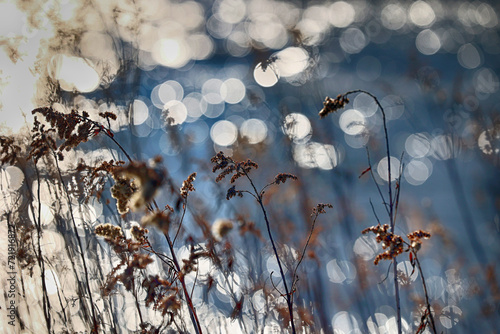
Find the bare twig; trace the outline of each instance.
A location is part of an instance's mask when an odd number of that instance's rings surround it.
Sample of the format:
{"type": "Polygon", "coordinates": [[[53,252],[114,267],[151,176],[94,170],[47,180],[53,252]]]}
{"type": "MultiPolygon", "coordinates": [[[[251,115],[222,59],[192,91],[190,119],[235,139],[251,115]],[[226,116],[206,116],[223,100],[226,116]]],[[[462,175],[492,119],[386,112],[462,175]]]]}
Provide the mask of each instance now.
{"type": "Polygon", "coordinates": [[[426,306],[427,313],[430,320],[432,332],[435,334],[437,334],[434,318],[432,313],[431,306],[429,301],[427,289],[425,280],[419,260],[416,251],[411,250],[413,253],[422,281],[422,283],[424,291],[426,306]]]}
{"type": "Polygon", "coordinates": [[[315,225],[318,217],[321,213],[325,213],[324,207],[332,208],[333,206],[330,204],[318,204],[313,210],[313,214],[314,218],[312,223],[311,226],[309,235],[298,262],[297,263],[295,268],[292,274],[293,283],[292,284],[292,290],[294,290],[293,286],[295,286],[295,284],[298,279],[296,279],[296,275],[298,268],[303,260],[305,256],[306,251],[309,244],[314,231],[315,225]]]}
{"type": "Polygon", "coordinates": [[[68,190],[64,182],[61,171],[59,165],[57,155],[53,152],[55,162],[60,181],[66,195],[68,203],[70,216],[71,216],[72,225],[79,248],[86,280],[87,284],[86,285],[89,296],[89,300],[91,305],[92,318],[93,322],[92,329],[93,334],[98,332],[99,325],[97,319],[95,310],[95,306],[90,288],[90,284],[89,275],[84,253],[84,249],[82,245],[81,240],[79,236],[73,212],[71,201],[68,190]]]}
{"type": "Polygon", "coordinates": [[[174,251],[173,243],[167,231],[164,235],[167,241],[171,254],[173,262],[178,273],[178,278],[181,283],[185,298],[188,305],[191,320],[194,326],[195,330],[197,334],[202,334],[202,330],[195,308],[193,304],[186,286],[184,276],[181,271],[182,268],[180,266],[174,251]]]}
{"type": "MultiPolygon", "coordinates": [[[[394,199],[392,193],[393,192],[392,187],[391,162],[390,148],[389,141],[389,137],[387,128],[386,115],[384,110],[382,106],[375,95],[363,90],[355,90],[345,93],[342,97],[346,100],[348,95],[358,93],[363,93],[369,95],[376,103],[380,110],[382,114],[382,118],[383,122],[384,132],[386,147],[386,153],[388,168],[387,166],[388,174],[388,190],[389,202],[388,213],[390,222],[391,232],[394,233],[395,231],[394,206],[394,199]]],[[[398,334],[402,334],[401,311],[399,292],[398,276],[397,267],[397,257],[392,257],[393,265],[394,281],[395,291],[395,295],[397,311],[397,316],[398,334]]],[[[385,204],[385,201],[383,195],[382,197],[385,204]]],[[[373,177],[373,171],[372,174],[373,177]]]]}
{"type": "Polygon", "coordinates": [[[271,231],[269,219],[268,219],[266,210],[263,203],[261,192],[258,192],[252,180],[245,169],[242,170],[249,181],[255,193],[255,196],[260,206],[263,213],[266,224],[267,230],[271,243],[278,265],[282,279],[285,290],[285,297],[287,304],[289,312],[290,318],[290,323],[293,334],[296,333],[293,315],[293,298],[287,284],[286,278],[279,255],[271,231]]]}

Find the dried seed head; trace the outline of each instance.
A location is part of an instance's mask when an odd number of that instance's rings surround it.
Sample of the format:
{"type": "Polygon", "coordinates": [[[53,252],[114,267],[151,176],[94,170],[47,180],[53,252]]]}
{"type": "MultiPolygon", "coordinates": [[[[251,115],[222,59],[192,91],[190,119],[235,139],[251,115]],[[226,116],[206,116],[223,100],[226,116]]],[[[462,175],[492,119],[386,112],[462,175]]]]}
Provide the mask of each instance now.
{"type": "Polygon", "coordinates": [[[98,236],[102,236],[105,238],[110,240],[114,240],[120,237],[123,237],[123,233],[121,227],[113,225],[109,223],[105,223],[107,224],[101,224],[95,227],[95,232],[98,236]]]}
{"type": "Polygon", "coordinates": [[[133,238],[139,242],[142,243],[146,241],[147,239],[146,235],[149,233],[148,229],[142,227],[138,225],[133,225],[130,230],[130,232],[133,238]]]}
{"type": "Polygon", "coordinates": [[[340,109],[345,107],[345,105],[349,103],[349,99],[344,95],[339,94],[335,99],[329,98],[331,97],[326,97],[324,102],[323,103],[324,106],[319,113],[319,116],[322,118],[326,117],[328,114],[333,113],[339,110],[340,109]]]}
{"type": "Polygon", "coordinates": [[[294,175],[289,173],[279,173],[275,178],[274,183],[278,185],[281,183],[285,183],[287,179],[297,180],[298,179],[297,176],[294,175]]]}
{"type": "Polygon", "coordinates": [[[158,190],[164,182],[166,175],[165,171],[160,168],[158,168],[147,166],[145,162],[132,162],[128,165],[123,167],[116,167],[113,171],[113,178],[123,184],[124,189],[119,188],[123,185],[117,186],[112,192],[113,197],[120,199],[114,195],[123,197],[121,202],[117,203],[118,209],[121,214],[128,212],[128,207],[133,210],[137,210],[143,207],[152,200],[158,190]],[[123,190],[123,194],[118,193],[123,190]],[[124,179],[124,183],[120,181],[124,179]],[[132,189],[125,189],[128,187],[132,189]]]}
{"type": "Polygon", "coordinates": [[[130,179],[125,177],[121,177],[117,175],[113,175],[113,179],[115,180],[115,184],[110,189],[112,197],[117,200],[117,209],[120,214],[126,214],[129,210],[129,202],[132,196],[136,191],[137,189],[133,183],[130,179]]]}
{"type": "Polygon", "coordinates": [[[376,236],[376,241],[381,244],[383,249],[386,251],[375,256],[374,263],[376,265],[382,260],[390,260],[394,258],[403,252],[404,252],[404,241],[401,236],[395,234],[389,231],[389,225],[387,224],[382,225],[378,224],[378,225],[367,228],[361,232],[364,234],[370,232],[374,233],[376,236]]]}
{"type": "Polygon", "coordinates": [[[332,205],[328,203],[319,203],[316,205],[317,206],[313,208],[311,216],[316,216],[320,214],[326,213],[325,207],[326,208],[333,208],[333,205],[332,205]]]}
{"type": "Polygon", "coordinates": [[[192,173],[185,181],[184,180],[182,186],[180,189],[180,194],[182,198],[186,199],[188,196],[189,192],[194,191],[195,191],[195,189],[193,185],[193,183],[195,179],[197,174],[196,173],[192,173]]]}

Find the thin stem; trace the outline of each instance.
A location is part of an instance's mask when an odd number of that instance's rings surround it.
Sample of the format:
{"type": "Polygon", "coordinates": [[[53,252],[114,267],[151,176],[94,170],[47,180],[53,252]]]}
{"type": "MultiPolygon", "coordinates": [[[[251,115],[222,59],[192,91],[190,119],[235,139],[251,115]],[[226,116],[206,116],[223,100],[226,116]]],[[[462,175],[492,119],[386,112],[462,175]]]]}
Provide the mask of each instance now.
{"type": "Polygon", "coordinates": [[[429,301],[427,289],[424,276],[421,267],[419,260],[417,256],[416,252],[413,252],[421,278],[424,291],[427,313],[429,314],[432,330],[434,334],[437,334],[436,326],[435,325],[434,318],[432,314],[430,303],[429,301]]]}
{"type": "Polygon", "coordinates": [[[382,198],[382,202],[387,212],[387,214],[390,214],[390,212],[387,206],[387,203],[381,190],[379,185],[376,181],[372,166],[369,152],[368,148],[366,149],[367,153],[368,164],[370,169],[370,173],[380,196],[382,198]]]}
{"type": "Polygon", "coordinates": [[[173,244],[171,239],[168,233],[164,233],[171,253],[172,259],[177,270],[179,280],[183,289],[184,294],[188,305],[191,320],[195,328],[196,334],[202,334],[202,330],[196,312],[185,283],[184,277],[181,271],[181,268],[178,261],[173,248],[173,244]]]}
{"type": "Polygon", "coordinates": [[[397,257],[393,257],[393,273],[394,277],[395,295],[397,310],[397,316],[398,334],[402,333],[401,312],[400,300],[399,291],[398,279],[397,264],[397,257]]]}
{"type": "MultiPolygon", "coordinates": [[[[314,230],[315,224],[320,213],[321,212],[316,212],[315,216],[313,220],[308,238],[304,247],[300,258],[293,272],[293,274],[292,278],[295,282],[296,273],[299,267],[305,256],[305,253],[308,246],[312,237],[312,235],[314,230]]],[[[293,284],[292,287],[293,289],[293,284]]]]}
{"type": "Polygon", "coordinates": [[[38,251],[37,260],[38,260],[41,272],[41,278],[43,297],[43,309],[45,318],[47,325],[47,329],[50,334],[51,330],[51,319],[49,310],[50,308],[50,303],[47,294],[46,282],[45,273],[45,264],[43,260],[41,245],[40,243],[42,231],[41,220],[41,214],[40,179],[39,171],[35,163],[35,169],[37,177],[37,189],[38,209],[37,215],[38,219],[35,220],[35,224],[37,231],[37,243],[38,251]]]}
{"type": "Polygon", "coordinates": [[[359,93],[363,93],[368,95],[373,98],[376,103],[381,111],[383,119],[383,123],[385,138],[386,148],[386,152],[388,167],[388,182],[389,206],[389,214],[391,225],[391,232],[395,233],[394,232],[394,227],[395,223],[393,219],[393,205],[391,177],[391,161],[389,139],[386,120],[386,115],[384,110],[382,106],[375,95],[363,90],[354,90],[348,92],[344,94],[346,96],[350,94],[359,93]]]}
{"type": "MultiPolygon", "coordinates": [[[[181,269],[176,257],[175,252],[173,247],[173,243],[170,237],[168,233],[164,233],[172,256],[172,260],[176,269],[178,273],[179,280],[180,280],[189,310],[191,320],[195,328],[196,334],[202,334],[202,331],[197,314],[185,284],[184,278],[181,273],[181,269]]],[[[133,161],[132,159],[125,150],[114,138],[111,134],[105,131],[106,135],[116,144],[125,155],[131,163],[133,161]]],[[[158,208],[157,202],[153,200],[154,207],[155,206],[157,210],[158,208]]],[[[148,209],[152,210],[151,206],[148,204],[148,209]]],[[[185,210],[182,216],[184,217],[185,210]]]]}
{"type": "MultiPolygon", "coordinates": [[[[380,110],[382,114],[383,123],[385,140],[386,146],[386,153],[388,168],[388,179],[389,211],[389,215],[391,230],[392,233],[395,233],[394,205],[394,200],[392,194],[392,186],[391,163],[390,148],[389,141],[389,137],[387,128],[386,115],[384,110],[382,106],[375,95],[363,90],[354,90],[346,93],[343,95],[345,96],[356,93],[363,93],[368,95],[373,98],[380,110]]],[[[397,270],[397,258],[395,257],[392,259],[394,267],[393,269],[394,273],[394,278],[395,294],[397,310],[397,316],[398,334],[402,333],[401,313],[400,304],[399,290],[397,270]]]]}
{"type": "Polygon", "coordinates": [[[380,219],[379,218],[375,210],[372,200],[371,199],[369,200],[372,210],[372,211],[375,217],[378,224],[381,225],[380,219]]]}
{"type": "Polygon", "coordinates": [[[144,324],[144,322],[139,302],[135,285],[135,280],[132,276],[132,287],[133,295],[135,300],[135,304],[138,312],[140,323],[141,328],[144,324]]]}
{"type": "MultiPolygon", "coordinates": [[[[178,276],[181,283],[186,300],[190,313],[190,317],[195,328],[196,334],[202,334],[202,330],[195,309],[188,292],[185,283],[183,275],[181,273],[181,269],[176,257],[175,252],[173,247],[173,243],[170,237],[168,233],[164,233],[172,256],[172,260],[179,275],[178,276]]],[[[113,135],[111,134],[110,130],[106,129],[105,133],[120,149],[128,159],[131,163],[133,160],[130,156],[120,144],[115,140],[113,135]]],[[[153,199],[153,203],[157,210],[159,209],[157,203],[153,199]]],[[[152,207],[148,203],[148,209],[152,212],[152,207]]],[[[99,126],[100,125],[90,120],[88,120],[99,126]]],[[[182,216],[184,217],[185,210],[182,216]]]]}
{"type": "Polygon", "coordinates": [[[104,130],[104,134],[114,142],[124,154],[131,163],[133,160],[125,150],[119,143],[119,142],[114,139],[114,135],[112,133],[110,129],[105,127],[99,123],[81,115],[76,114],[76,116],[86,121],[91,123],[96,127],[104,130]]]}
{"type": "Polygon", "coordinates": [[[271,232],[270,225],[264,205],[262,199],[261,193],[258,192],[252,180],[249,176],[245,169],[241,168],[249,181],[255,193],[258,202],[262,210],[266,224],[267,230],[273,249],[279,268],[282,279],[284,286],[286,295],[285,298],[287,302],[290,317],[290,321],[292,332],[294,334],[296,333],[293,315],[293,306],[292,297],[286,281],[286,278],[277,249],[275,245],[274,239],[271,232]]]}
{"type": "Polygon", "coordinates": [[[187,209],[187,198],[186,198],[183,204],[183,210],[182,215],[180,220],[178,229],[177,229],[176,233],[172,242],[175,244],[175,242],[178,236],[182,226],[183,222],[187,209]]]}
{"type": "Polygon", "coordinates": [[[89,296],[91,307],[92,316],[93,324],[92,332],[97,333],[98,325],[96,316],[95,311],[95,306],[90,288],[90,283],[88,271],[85,258],[84,251],[78,232],[74,216],[72,207],[71,200],[69,193],[62,177],[61,170],[60,170],[56,154],[54,152],[54,157],[59,177],[63,188],[67,198],[72,225],[79,248],[87,284],[86,285],[89,296]]]}

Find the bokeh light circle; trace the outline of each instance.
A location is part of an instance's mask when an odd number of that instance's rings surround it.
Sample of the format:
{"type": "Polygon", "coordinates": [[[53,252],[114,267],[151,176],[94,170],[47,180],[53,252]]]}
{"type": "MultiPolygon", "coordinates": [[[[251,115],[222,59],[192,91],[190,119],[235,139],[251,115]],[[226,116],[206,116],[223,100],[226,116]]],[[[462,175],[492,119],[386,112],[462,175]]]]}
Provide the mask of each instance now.
{"type": "Polygon", "coordinates": [[[99,85],[100,81],[100,77],[95,69],[93,64],[90,60],[79,57],[62,55],[53,56],[48,65],[48,72],[51,78],[58,82],[63,90],[67,91],[71,91],[75,90],[84,93],[93,92],[99,85]]]}
{"type": "Polygon", "coordinates": [[[265,87],[272,87],[278,82],[279,78],[279,73],[277,68],[275,64],[270,64],[264,65],[263,63],[259,63],[255,68],[253,74],[255,80],[260,86],[265,87]]]}
{"type": "Polygon", "coordinates": [[[492,94],[498,91],[499,87],[499,79],[496,73],[492,70],[488,68],[480,68],[474,73],[473,80],[474,87],[476,91],[481,94],[492,94]]]}
{"type": "Polygon", "coordinates": [[[367,46],[368,42],[368,38],[360,29],[356,28],[348,28],[342,32],[340,39],[340,45],[342,49],[346,52],[350,54],[356,54],[360,52],[367,46]]]}
{"type": "Polygon", "coordinates": [[[231,104],[235,104],[241,102],[245,96],[246,92],[245,86],[241,80],[234,78],[230,78],[223,82],[220,88],[220,95],[223,100],[227,103],[231,104]]]}
{"type": "Polygon", "coordinates": [[[210,136],[214,144],[221,146],[229,146],[233,144],[237,140],[238,134],[238,130],[235,124],[229,121],[225,120],[221,120],[212,125],[210,132],[210,136]]]}
{"type": "Polygon", "coordinates": [[[408,154],[414,158],[421,158],[426,156],[430,153],[431,145],[427,135],[424,133],[418,133],[408,136],[405,142],[405,149],[408,154]]]}
{"type": "Polygon", "coordinates": [[[275,63],[275,64],[281,77],[289,77],[297,74],[301,72],[306,68],[308,64],[309,58],[307,51],[302,48],[298,47],[289,47],[277,53],[275,63]]]}
{"type": "Polygon", "coordinates": [[[356,13],[354,7],[350,3],[343,1],[336,1],[330,5],[328,9],[329,17],[330,24],[335,27],[342,28],[348,27],[354,21],[356,13]]]}
{"type": "Polygon", "coordinates": [[[340,162],[342,158],[341,152],[332,145],[313,142],[308,142],[306,143],[298,144],[293,146],[293,157],[297,164],[302,168],[319,168],[325,170],[330,170],[336,167],[340,162]]]}
{"type": "Polygon", "coordinates": [[[149,109],[147,105],[144,101],[136,99],[133,103],[132,107],[133,113],[130,115],[133,121],[133,125],[138,125],[142,124],[148,119],[149,115],[149,109]]]}
{"type": "Polygon", "coordinates": [[[445,306],[441,311],[441,313],[439,317],[439,319],[443,327],[450,329],[456,325],[457,325],[462,315],[462,311],[458,306],[454,305],[448,305],[450,306],[445,306]]]}
{"type": "Polygon", "coordinates": [[[362,133],[366,128],[366,120],[362,113],[355,109],[348,109],[342,113],[339,119],[339,125],[342,130],[347,134],[352,135],[357,135],[362,133]]]}
{"type": "Polygon", "coordinates": [[[191,59],[191,50],[189,46],[185,40],[181,36],[176,38],[168,38],[160,39],[154,44],[153,49],[152,55],[154,60],[158,63],[164,66],[174,68],[180,68],[187,64],[191,59]]]}
{"type": "Polygon", "coordinates": [[[423,184],[430,176],[432,172],[432,163],[428,159],[422,160],[413,159],[408,163],[407,163],[404,169],[404,175],[407,182],[415,186],[423,184]]]}
{"type": "Polygon", "coordinates": [[[441,42],[439,36],[433,31],[429,29],[425,29],[418,34],[416,38],[416,46],[419,51],[420,52],[425,55],[432,55],[436,53],[440,50],[441,46],[441,42]]]}
{"type": "MultiPolygon", "coordinates": [[[[379,162],[376,169],[378,174],[383,180],[387,182],[389,180],[388,171],[388,158],[384,156],[379,162]]],[[[400,160],[395,157],[391,156],[390,158],[391,174],[391,181],[395,181],[399,177],[400,173],[400,160]]]]}
{"type": "Polygon", "coordinates": [[[223,99],[221,95],[221,88],[223,84],[222,80],[216,79],[208,79],[203,85],[201,91],[204,98],[208,103],[213,104],[217,104],[222,103],[223,99]]]}
{"type": "Polygon", "coordinates": [[[360,112],[361,112],[364,117],[370,117],[374,115],[378,109],[378,105],[377,104],[374,100],[373,98],[366,94],[359,94],[354,98],[353,105],[354,109],[359,111],[360,112]]]}
{"type": "Polygon", "coordinates": [[[357,273],[355,266],[351,262],[342,260],[333,259],[326,264],[326,268],[328,276],[331,282],[339,284],[344,283],[348,284],[352,282],[355,278],[357,273]]]}
{"type": "Polygon", "coordinates": [[[457,56],[459,62],[461,66],[467,69],[473,69],[478,67],[481,63],[481,56],[478,50],[474,45],[468,43],[463,45],[462,45],[458,51],[457,56]]]}
{"type": "Polygon", "coordinates": [[[250,144],[256,144],[261,142],[266,139],[268,130],[265,122],[259,119],[248,119],[241,124],[240,129],[241,136],[246,138],[250,144]]]}
{"type": "Polygon", "coordinates": [[[291,140],[295,142],[299,142],[307,137],[311,134],[312,130],[311,124],[308,118],[304,115],[300,113],[292,113],[285,116],[283,128],[283,132],[288,135],[291,140]]]}
{"type": "Polygon", "coordinates": [[[436,18],[435,12],[432,8],[427,2],[419,0],[413,3],[410,8],[409,13],[409,17],[412,22],[416,25],[420,27],[428,27],[433,24],[436,18]]]}
{"type": "Polygon", "coordinates": [[[168,111],[167,116],[169,118],[173,120],[173,122],[169,125],[177,125],[181,124],[186,120],[187,116],[187,109],[185,105],[180,101],[173,100],[168,102],[164,105],[164,110],[168,111]]]}
{"type": "Polygon", "coordinates": [[[404,27],[406,23],[407,19],[406,14],[406,10],[400,5],[396,3],[392,3],[394,4],[389,4],[382,9],[381,16],[382,25],[388,29],[393,30],[398,30],[404,27]]]}

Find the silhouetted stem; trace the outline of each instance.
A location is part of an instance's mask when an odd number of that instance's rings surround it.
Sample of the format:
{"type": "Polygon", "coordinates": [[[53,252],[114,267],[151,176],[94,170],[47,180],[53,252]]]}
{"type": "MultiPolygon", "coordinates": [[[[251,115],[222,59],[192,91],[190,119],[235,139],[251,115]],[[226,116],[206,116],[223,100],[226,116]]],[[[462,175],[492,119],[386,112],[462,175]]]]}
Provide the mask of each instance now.
{"type": "Polygon", "coordinates": [[[92,295],[90,288],[90,283],[88,271],[85,258],[84,251],[78,232],[74,216],[72,207],[71,200],[69,193],[62,177],[61,170],[60,170],[56,154],[54,154],[54,157],[59,177],[63,188],[67,198],[72,224],[73,229],[75,234],[81,255],[83,267],[86,279],[87,284],[86,285],[89,296],[91,307],[92,316],[93,324],[92,333],[97,333],[98,329],[98,325],[96,316],[95,311],[95,307],[92,295]]]}
{"type": "MultiPolygon", "coordinates": [[[[363,90],[354,90],[348,92],[343,95],[346,96],[357,93],[363,93],[369,95],[376,103],[382,114],[383,123],[386,148],[387,163],[388,165],[388,183],[389,205],[389,215],[391,230],[392,233],[395,233],[394,205],[394,201],[392,196],[391,163],[390,148],[389,141],[389,137],[387,128],[385,111],[375,95],[363,90]]],[[[401,311],[400,306],[399,287],[398,283],[397,262],[397,258],[393,256],[393,268],[394,278],[395,294],[397,310],[397,316],[398,334],[402,334],[401,311]]]]}
{"type": "Polygon", "coordinates": [[[435,325],[434,318],[432,314],[430,303],[429,301],[427,289],[424,276],[421,268],[419,260],[416,254],[417,253],[414,253],[415,259],[422,281],[422,283],[424,291],[426,306],[428,314],[429,314],[433,334],[437,334],[436,326],[435,325]]]}
{"type": "Polygon", "coordinates": [[[285,297],[287,304],[289,312],[290,318],[290,323],[293,334],[297,333],[296,332],[294,323],[293,312],[293,305],[292,298],[286,279],[279,255],[271,232],[270,223],[268,219],[267,214],[262,199],[261,193],[258,192],[252,180],[244,169],[242,169],[245,175],[249,181],[255,193],[258,202],[262,210],[266,224],[267,230],[272,246],[279,268],[285,290],[285,297]]]}
{"type": "Polygon", "coordinates": [[[197,334],[202,334],[202,330],[193,304],[186,286],[183,274],[182,274],[180,265],[175,254],[172,241],[168,233],[164,233],[171,253],[172,259],[177,270],[177,275],[180,282],[188,305],[190,317],[195,329],[197,334]]]}
{"type": "Polygon", "coordinates": [[[43,258],[41,246],[40,242],[41,238],[42,231],[41,222],[41,209],[40,184],[40,180],[39,171],[35,163],[35,169],[37,177],[37,192],[38,206],[37,219],[35,219],[35,224],[37,231],[37,243],[38,251],[37,260],[38,260],[41,272],[41,278],[43,298],[43,309],[45,318],[47,325],[47,329],[50,334],[51,330],[51,320],[49,308],[50,308],[50,303],[47,295],[45,265],[43,258]]]}
{"type": "Polygon", "coordinates": [[[312,237],[317,219],[320,213],[321,212],[317,211],[311,225],[310,232],[307,240],[300,257],[298,262],[293,272],[292,281],[292,290],[295,282],[296,273],[299,267],[305,256],[306,251],[312,237]]]}
{"type": "MultiPolygon", "coordinates": [[[[173,246],[173,243],[167,231],[167,233],[164,234],[168,243],[174,265],[177,271],[179,280],[180,280],[189,310],[191,320],[197,334],[202,334],[202,330],[193,304],[188,291],[186,287],[184,278],[181,272],[181,268],[177,260],[173,246]]],[[[130,156],[120,144],[115,139],[111,132],[105,131],[106,136],[112,140],[119,148],[124,154],[131,163],[133,160],[130,156]]],[[[154,200],[153,203],[158,210],[158,206],[154,200]]],[[[151,206],[147,205],[149,209],[152,210],[151,206]]],[[[185,209],[184,210],[182,218],[184,217],[185,209]]],[[[100,125],[96,123],[98,126],[100,125]]]]}

